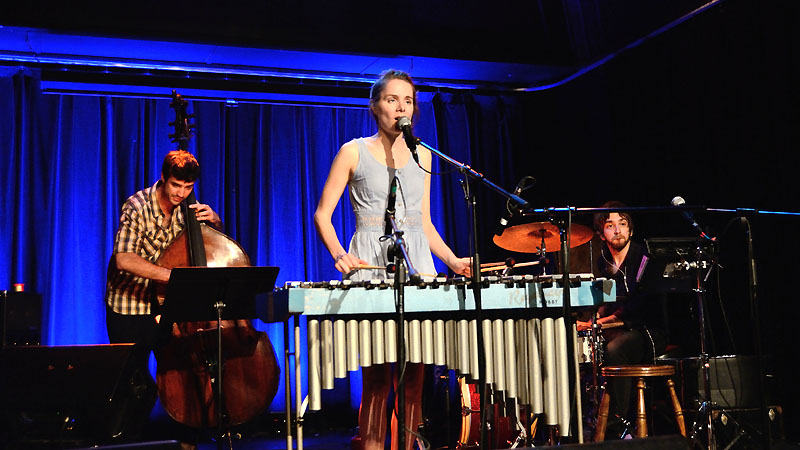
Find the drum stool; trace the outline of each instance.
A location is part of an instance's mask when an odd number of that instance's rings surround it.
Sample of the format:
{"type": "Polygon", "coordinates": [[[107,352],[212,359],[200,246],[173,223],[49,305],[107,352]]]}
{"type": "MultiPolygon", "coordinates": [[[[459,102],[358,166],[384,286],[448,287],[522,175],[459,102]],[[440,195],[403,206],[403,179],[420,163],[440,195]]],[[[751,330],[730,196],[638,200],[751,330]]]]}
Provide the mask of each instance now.
{"type": "MultiPolygon", "coordinates": [[[[637,405],[636,430],[635,437],[642,438],[648,436],[645,404],[644,399],[645,377],[670,377],[675,375],[675,367],[664,365],[637,365],[635,366],[611,366],[602,368],[601,373],[604,377],[636,377],[637,405]]],[[[598,414],[594,442],[604,441],[609,409],[610,396],[606,389],[603,395],[600,405],[598,414]]],[[[675,390],[675,384],[671,378],[667,378],[666,383],[680,434],[686,438],[686,431],[682,409],[675,390]]]]}

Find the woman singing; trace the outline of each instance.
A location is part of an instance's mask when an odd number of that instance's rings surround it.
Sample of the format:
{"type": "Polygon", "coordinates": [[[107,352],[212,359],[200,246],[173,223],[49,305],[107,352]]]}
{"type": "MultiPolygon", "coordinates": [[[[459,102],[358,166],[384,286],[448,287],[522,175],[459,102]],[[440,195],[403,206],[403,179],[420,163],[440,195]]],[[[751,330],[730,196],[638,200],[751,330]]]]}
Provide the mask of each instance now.
{"type": "MultiPolygon", "coordinates": [[[[371,89],[369,107],[378,127],[377,133],[370,137],[352,140],[341,147],[333,162],[314,217],[317,230],[334,261],[336,269],[346,278],[356,280],[386,278],[386,271],[357,269],[362,265],[385,267],[388,263],[386,249],[391,242],[378,240],[384,233],[387,204],[392,181],[396,178],[395,214],[399,229],[403,230],[410,258],[419,273],[436,274],[431,251],[455,273],[470,275],[470,258],[458,258],[443,240],[430,219],[430,175],[416,164],[396,123],[401,116],[414,119],[418,116],[416,89],[409,75],[401,71],[389,70],[382,73],[371,89]],[[350,242],[349,251],[345,251],[331,222],[332,214],[347,185],[356,222],[356,230],[350,242]]],[[[385,441],[386,405],[393,378],[388,364],[363,367],[362,400],[359,415],[359,438],[364,449],[382,449],[385,441]]],[[[405,376],[405,425],[414,431],[421,418],[421,394],[423,382],[423,365],[408,363],[405,376]]],[[[430,172],[432,155],[429,150],[421,147],[418,152],[420,165],[430,172]]],[[[397,420],[392,414],[392,449],[397,450],[397,420]]],[[[408,433],[405,440],[407,450],[412,447],[414,439],[408,433]]]]}

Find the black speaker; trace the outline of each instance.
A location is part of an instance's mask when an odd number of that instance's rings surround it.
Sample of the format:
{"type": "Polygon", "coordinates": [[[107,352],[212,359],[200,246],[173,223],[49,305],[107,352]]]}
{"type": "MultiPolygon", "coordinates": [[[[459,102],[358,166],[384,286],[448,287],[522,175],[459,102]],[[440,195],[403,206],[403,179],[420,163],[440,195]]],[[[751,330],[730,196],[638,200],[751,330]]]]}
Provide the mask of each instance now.
{"type": "Polygon", "coordinates": [[[40,294],[10,291],[0,291],[0,337],[2,348],[9,346],[20,346],[41,345],[41,330],[42,298],[40,294]]]}
{"type": "Polygon", "coordinates": [[[772,440],[780,440],[784,438],[783,412],[781,406],[771,406],[763,411],[759,408],[740,408],[717,409],[712,411],[713,426],[716,439],[719,444],[724,444],[724,448],[739,450],[766,448],[765,442],[768,438],[772,440]],[[765,421],[768,427],[768,434],[764,432],[765,421]]]}
{"type": "Polygon", "coordinates": [[[0,401],[5,439],[10,442],[30,442],[115,443],[134,438],[142,431],[156,400],[157,390],[151,376],[135,361],[133,343],[132,344],[38,347],[8,347],[0,355],[0,401]]]}
{"type": "Polygon", "coordinates": [[[557,446],[544,446],[536,447],[537,450],[547,449],[554,450],[574,449],[587,450],[685,450],[690,450],[689,440],[679,435],[669,435],[667,436],[658,436],[636,439],[616,440],[592,443],[576,444],[569,444],[557,446]]]}
{"type": "MultiPolygon", "coordinates": [[[[759,407],[760,401],[758,394],[759,380],[757,359],[753,356],[721,356],[709,358],[710,400],[717,406],[724,408],[746,409],[759,407]]],[[[676,366],[681,394],[681,401],[684,409],[696,409],[705,396],[703,374],[699,358],[694,358],[666,359],[658,363],[671,364],[676,366]]],[[[768,405],[778,404],[774,383],[775,377],[771,375],[771,360],[763,360],[765,374],[764,381],[764,396],[768,405]]]]}

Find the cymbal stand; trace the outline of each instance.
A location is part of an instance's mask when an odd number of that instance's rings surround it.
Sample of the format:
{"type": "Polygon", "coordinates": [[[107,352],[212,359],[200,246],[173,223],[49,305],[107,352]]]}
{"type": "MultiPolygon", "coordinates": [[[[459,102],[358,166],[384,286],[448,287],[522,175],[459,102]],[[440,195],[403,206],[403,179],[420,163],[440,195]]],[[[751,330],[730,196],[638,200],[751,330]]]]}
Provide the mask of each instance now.
{"type": "Polygon", "coordinates": [[[571,242],[570,242],[572,226],[572,210],[567,208],[566,219],[560,219],[553,215],[548,219],[559,228],[561,246],[560,250],[561,258],[561,268],[563,288],[562,293],[562,314],[567,332],[566,342],[569,392],[570,419],[568,425],[568,430],[560,430],[562,438],[576,437],[578,443],[582,443],[582,424],[579,418],[582,406],[580,400],[576,372],[575,348],[573,335],[574,325],[571,310],[571,298],[570,261],[569,261],[571,242]]]}
{"type": "Polygon", "coordinates": [[[589,337],[590,341],[592,376],[592,403],[594,408],[598,407],[600,400],[600,393],[599,378],[600,362],[602,355],[603,338],[601,332],[601,324],[597,322],[597,315],[595,311],[592,315],[590,323],[590,333],[589,337]]]}
{"type": "Polygon", "coordinates": [[[546,259],[546,251],[545,232],[543,229],[541,232],[541,245],[538,252],[538,258],[542,267],[542,275],[546,275],[547,268],[545,263],[546,259]]]}

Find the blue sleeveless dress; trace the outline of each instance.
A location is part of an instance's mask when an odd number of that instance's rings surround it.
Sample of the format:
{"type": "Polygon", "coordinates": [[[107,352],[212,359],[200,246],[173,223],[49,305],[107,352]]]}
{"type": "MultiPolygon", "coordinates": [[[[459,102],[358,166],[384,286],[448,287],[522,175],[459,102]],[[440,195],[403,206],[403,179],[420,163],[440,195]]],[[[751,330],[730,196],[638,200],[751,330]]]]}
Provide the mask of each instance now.
{"type": "MultiPolygon", "coordinates": [[[[351,203],[356,219],[356,230],[351,240],[348,252],[376,266],[386,266],[388,262],[386,252],[391,240],[381,242],[379,238],[385,233],[385,215],[391,183],[394,176],[398,177],[397,192],[395,205],[397,226],[403,231],[409,255],[417,271],[423,274],[437,274],[427,238],[423,232],[421,207],[426,173],[410,158],[404,167],[395,169],[382,164],[369,152],[363,138],[356,139],[359,156],[358,165],[349,184],[349,191],[351,203]]],[[[351,280],[386,279],[386,270],[358,270],[344,277],[351,280]]]]}

